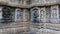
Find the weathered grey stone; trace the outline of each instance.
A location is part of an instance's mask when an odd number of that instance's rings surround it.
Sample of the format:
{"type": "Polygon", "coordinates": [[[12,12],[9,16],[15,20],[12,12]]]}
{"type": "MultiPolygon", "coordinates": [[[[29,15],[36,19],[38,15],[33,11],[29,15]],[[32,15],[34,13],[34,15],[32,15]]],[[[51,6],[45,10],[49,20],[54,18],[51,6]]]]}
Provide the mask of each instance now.
{"type": "Polygon", "coordinates": [[[48,23],[43,24],[46,25],[44,27],[48,29],[52,29],[55,30],[60,31],[60,24],[56,24],[48,23]]]}
{"type": "MultiPolygon", "coordinates": [[[[60,10],[60,8],[59,8],[60,6],[57,5],[55,4],[60,4],[60,0],[31,0],[31,1],[30,0],[20,0],[20,1],[17,1],[17,0],[0,0],[0,5],[6,5],[6,6],[19,7],[19,8],[16,8],[17,10],[16,12],[18,12],[17,14],[19,14],[19,15],[22,14],[22,16],[21,16],[22,18],[20,18],[20,16],[16,17],[16,13],[15,13],[15,20],[16,22],[15,23],[4,24],[0,23],[0,34],[60,34],[60,24],[56,24],[60,22],[60,20],[59,20],[60,18],[59,18],[59,10],[60,10]],[[31,13],[33,13],[33,9],[35,10],[35,9],[38,9],[37,14],[36,15],[38,15],[39,14],[39,16],[38,18],[37,21],[39,21],[39,23],[35,23],[36,21],[34,23],[30,21],[31,20],[31,13]],[[47,16],[46,13],[50,13],[51,12],[51,14],[47,16]],[[30,4],[27,3],[27,1],[29,1],[30,4]],[[39,7],[35,7],[35,6],[39,6],[39,7]],[[32,11],[30,12],[30,8],[32,11]],[[51,6],[51,5],[54,5],[54,6],[51,6]],[[22,11],[20,12],[20,10],[22,11]],[[52,15],[53,13],[54,15],[52,15]],[[53,18],[52,16],[54,16],[53,18]],[[51,18],[53,19],[51,20],[51,18]],[[28,33],[26,33],[27,31],[28,33]],[[31,7],[32,7],[32,10],[31,7]],[[54,19],[57,18],[57,19],[54,19]],[[25,32],[25,33],[22,32],[25,32]],[[55,9],[57,9],[55,10],[55,9]],[[53,11],[55,11],[53,12],[53,11]],[[40,21],[40,20],[42,20],[40,21]],[[41,22],[41,21],[43,21],[41,22]],[[31,2],[31,3],[30,2],[31,2]],[[35,8],[34,7],[35,7],[35,8]],[[47,7],[47,8],[46,7],[47,7]],[[49,8],[48,7],[49,7],[49,8]],[[28,9],[27,9],[28,8],[28,9]],[[22,12],[22,13],[21,13],[22,12]],[[56,15],[55,14],[56,14],[56,15]],[[51,16],[52,15],[52,16],[51,16]],[[55,15],[55,16],[54,15],[55,15]],[[18,17],[19,17],[19,18],[18,17]],[[17,19],[18,18],[18,19],[17,19]],[[17,20],[17,21],[16,20],[17,20]],[[28,31],[29,31],[29,32],[28,31]]],[[[0,11],[2,8],[0,7],[0,11]]],[[[0,16],[1,17],[1,15],[0,16]]],[[[32,15],[33,16],[33,15],[32,15]]],[[[13,17],[14,18],[14,17],[13,17]]],[[[32,18],[33,19],[33,18],[32,18]]]]}
{"type": "Polygon", "coordinates": [[[47,6],[56,4],[60,4],[60,0],[55,1],[57,0],[36,0],[38,1],[34,0],[22,0],[18,1],[19,0],[15,1],[17,0],[13,1],[15,0],[0,0],[0,5],[4,5],[16,7],[27,8],[29,8],[35,6],[47,6]],[[30,4],[28,6],[27,2],[29,1],[30,4]]]}

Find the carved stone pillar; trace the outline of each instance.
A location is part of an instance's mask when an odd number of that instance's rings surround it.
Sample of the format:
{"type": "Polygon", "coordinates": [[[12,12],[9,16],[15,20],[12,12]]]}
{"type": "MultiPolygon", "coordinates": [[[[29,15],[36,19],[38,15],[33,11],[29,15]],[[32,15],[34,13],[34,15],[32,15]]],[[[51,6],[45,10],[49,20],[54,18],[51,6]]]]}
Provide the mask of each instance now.
{"type": "Polygon", "coordinates": [[[29,21],[29,11],[27,9],[23,9],[23,22],[25,22],[29,21]]]}
{"type": "Polygon", "coordinates": [[[2,20],[1,21],[2,18],[2,8],[4,7],[0,7],[0,23],[2,20]]]}
{"type": "Polygon", "coordinates": [[[17,14],[17,8],[15,11],[15,23],[17,20],[17,16],[16,18],[17,14]]]}
{"type": "Polygon", "coordinates": [[[51,15],[51,7],[46,7],[46,22],[49,23],[50,23],[51,15]]]}
{"type": "Polygon", "coordinates": [[[54,23],[59,23],[59,6],[57,5],[53,6],[51,6],[51,22],[54,23]]]}
{"type": "Polygon", "coordinates": [[[46,22],[46,12],[45,7],[44,7],[40,9],[40,22],[44,22],[42,23],[46,22]]]}

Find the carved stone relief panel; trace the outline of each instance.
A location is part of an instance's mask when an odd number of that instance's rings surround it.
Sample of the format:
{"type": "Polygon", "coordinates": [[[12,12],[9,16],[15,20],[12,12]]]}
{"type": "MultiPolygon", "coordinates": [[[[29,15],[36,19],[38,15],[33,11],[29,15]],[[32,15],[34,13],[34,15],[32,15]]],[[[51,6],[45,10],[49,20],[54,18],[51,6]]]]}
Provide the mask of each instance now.
{"type": "Polygon", "coordinates": [[[50,23],[51,15],[51,7],[46,7],[46,22],[49,23],[50,23]]]}
{"type": "Polygon", "coordinates": [[[29,10],[25,9],[25,21],[28,22],[29,20],[29,10]]]}
{"type": "Polygon", "coordinates": [[[40,11],[40,22],[46,22],[46,12],[45,8],[41,8],[40,11]]]}
{"type": "Polygon", "coordinates": [[[51,6],[51,22],[54,23],[58,23],[59,17],[59,10],[58,5],[54,6],[51,6]]]}
{"type": "Polygon", "coordinates": [[[33,4],[38,4],[36,3],[40,4],[45,3],[45,0],[30,0],[30,3],[33,4]]]}
{"type": "Polygon", "coordinates": [[[0,22],[3,23],[7,23],[14,22],[15,18],[15,12],[14,8],[8,7],[2,7],[1,5],[0,10],[0,22]]]}
{"type": "Polygon", "coordinates": [[[15,8],[11,8],[11,10],[12,22],[15,22],[15,8]]]}
{"type": "Polygon", "coordinates": [[[40,22],[39,19],[40,19],[39,16],[39,10],[41,9],[37,8],[33,8],[31,11],[31,21],[35,23],[39,23],[40,22]]]}
{"type": "Polygon", "coordinates": [[[2,20],[4,21],[1,22],[5,23],[9,23],[12,22],[12,18],[11,9],[10,7],[3,7],[2,10],[2,18],[3,16],[2,20]]]}
{"type": "Polygon", "coordinates": [[[17,8],[15,11],[15,21],[20,22],[22,22],[23,18],[23,11],[21,9],[17,8]]]}

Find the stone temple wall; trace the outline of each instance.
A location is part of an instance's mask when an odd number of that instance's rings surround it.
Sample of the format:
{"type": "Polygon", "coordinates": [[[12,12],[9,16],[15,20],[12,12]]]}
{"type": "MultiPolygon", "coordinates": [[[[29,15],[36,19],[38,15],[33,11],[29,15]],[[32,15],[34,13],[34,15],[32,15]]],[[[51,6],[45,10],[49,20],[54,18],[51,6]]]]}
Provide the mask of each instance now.
{"type": "Polygon", "coordinates": [[[60,25],[59,27],[60,23],[60,16],[59,18],[60,12],[60,7],[59,9],[60,6],[58,5],[52,5],[54,6],[50,6],[38,7],[31,8],[31,24],[30,22],[31,26],[30,24],[30,29],[32,32],[30,33],[37,34],[60,34],[60,25]]]}
{"type": "Polygon", "coordinates": [[[60,26],[59,28],[60,22],[60,18],[59,20],[60,16],[59,17],[60,13],[59,10],[60,12],[59,8],[60,10],[60,5],[53,5],[55,6],[50,6],[38,7],[34,7],[30,9],[24,8],[18,8],[5,6],[1,6],[0,9],[0,21],[1,19],[0,24],[0,31],[1,29],[0,33],[3,34],[14,34],[25,33],[23,34],[27,33],[25,34],[29,33],[28,34],[34,33],[32,34],[54,34],[58,33],[59,34],[60,32],[60,26]],[[11,16],[11,21],[6,19],[8,19],[9,16],[9,20],[11,16]],[[5,8],[4,10],[3,12],[3,8],[5,8]],[[9,12],[6,11],[10,10],[9,11],[9,12]],[[8,17],[6,17],[7,14],[8,17]],[[7,12],[4,12],[5,11],[7,12]],[[4,13],[4,14],[3,15],[3,13],[4,13]],[[9,14],[8,15],[8,13],[9,13],[9,14]]]}
{"type": "Polygon", "coordinates": [[[43,7],[42,8],[38,7],[35,7],[31,9],[31,21],[33,22],[37,21],[35,22],[41,23],[39,22],[45,23],[43,22],[50,23],[59,23],[59,19],[60,21],[59,16],[59,5],[57,5],[53,6],[43,7]]]}
{"type": "Polygon", "coordinates": [[[30,28],[29,25],[30,27],[29,22],[29,12],[27,11],[30,11],[26,9],[16,8],[4,6],[0,6],[0,34],[17,34],[21,32],[28,32],[30,28]]]}
{"type": "Polygon", "coordinates": [[[0,34],[60,34],[60,2],[59,4],[60,0],[55,1],[57,0],[31,0],[31,3],[30,0],[25,0],[27,1],[23,0],[19,1],[15,0],[0,0],[1,5],[0,8],[0,34]],[[3,7],[3,5],[4,5],[4,6],[3,7]]]}

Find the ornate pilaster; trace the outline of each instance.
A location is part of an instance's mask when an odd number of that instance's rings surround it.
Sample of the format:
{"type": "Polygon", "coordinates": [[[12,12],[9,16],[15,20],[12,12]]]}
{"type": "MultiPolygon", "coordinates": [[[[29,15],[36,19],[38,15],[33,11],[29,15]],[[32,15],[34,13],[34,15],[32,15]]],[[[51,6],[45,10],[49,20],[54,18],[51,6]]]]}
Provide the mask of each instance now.
{"type": "Polygon", "coordinates": [[[23,22],[25,22],[29,21],[29,11],[27,9],[23,9],[23,22]]]}
{"type": "Polygon", "coordinates": [[[46,8],[46,22],[49,23],[50,23],[51,15],[51,7],[49,6],[47,7],[46,8]]]}
{"type": "Polygon", "coordinates": [[[17,16],[16,18],[17,14],[17,8],[15,11],[15,23],[17,20],[17,16]]]}
{"type": "Polygon", "coordinates": [[[44,7],[40,9],[40,21],[42,22],[46,22],[46,12],[45,7],[44,7]]]}

